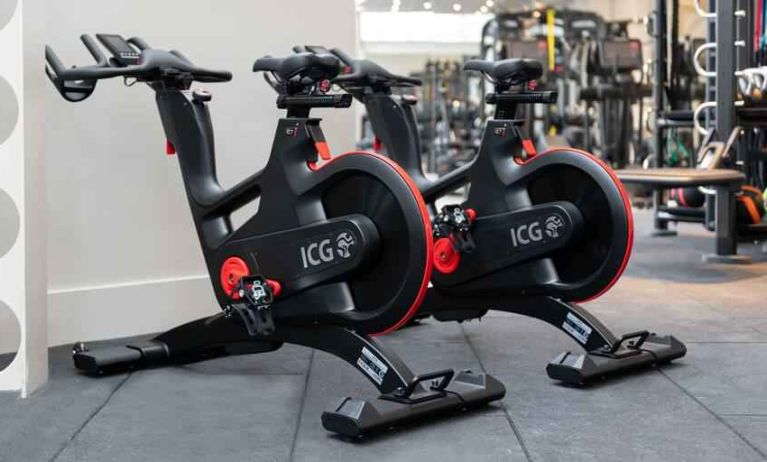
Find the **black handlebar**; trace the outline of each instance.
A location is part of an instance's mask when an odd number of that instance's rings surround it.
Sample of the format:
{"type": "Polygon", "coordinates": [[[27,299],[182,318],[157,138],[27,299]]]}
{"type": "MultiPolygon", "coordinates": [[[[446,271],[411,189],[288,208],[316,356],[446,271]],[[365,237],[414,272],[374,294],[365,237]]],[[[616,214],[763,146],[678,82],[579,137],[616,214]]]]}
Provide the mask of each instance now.
{"type": "Polygon", "coordinates": [[[180,82],[187,87],[194,81],[211,83],[230,81],[233,75],[229,72],[205,69],[196,66],[179,52],[175,50],[169,51],[153,49],[142,38],[134,37],[123,42],[125,47],[134,49],[138,64],[123,65],[116,54],[110,60],[103,54],[100,47],[92,37],[85,34],[79,37],[97,63],[93,65],[74,67],[67,69],[50,46],[46,46],[46,74],[63,97],[69,101],[76,102],[84,100],[92,94],[98,80],[117,77],[132,78],[143,82],[171,81],[180,82]]]}

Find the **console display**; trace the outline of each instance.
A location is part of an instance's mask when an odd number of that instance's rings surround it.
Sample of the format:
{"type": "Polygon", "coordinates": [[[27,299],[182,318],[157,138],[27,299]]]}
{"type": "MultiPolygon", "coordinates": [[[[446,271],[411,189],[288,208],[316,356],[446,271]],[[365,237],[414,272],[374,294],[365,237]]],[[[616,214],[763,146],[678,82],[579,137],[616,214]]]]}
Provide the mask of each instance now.
{"type": "Polygon", "coordinates": [[[113,56],[119,63],[125,66],[139,63],[140,53],[127,42],[122,36],[114,34],[97,34],[96,37],[113,56]]]}

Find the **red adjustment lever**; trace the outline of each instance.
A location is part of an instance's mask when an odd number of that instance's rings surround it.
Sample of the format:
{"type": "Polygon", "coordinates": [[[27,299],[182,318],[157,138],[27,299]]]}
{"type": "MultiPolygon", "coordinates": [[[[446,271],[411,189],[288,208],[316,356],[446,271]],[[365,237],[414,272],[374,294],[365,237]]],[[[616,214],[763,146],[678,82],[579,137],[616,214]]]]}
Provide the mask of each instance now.
{"type": "Polygon", "coordinates": [[[381,140],[376,136],[374,136],[373,139],[372,148],[374,152],[379,152],[383,149],[383,144],[381,140]]]}
{"type": "Polygon", "coordinates": [[[171,141],[166,139],[165,151],[166,155],[175,155],[176,151],[175,147],[171,142],[171,141]]]}
{"type": "Polygon", "coordinates": [[[321,159],[327,161],[332,158],[329,148],[322,132],[319,126],[315,123],[310,123],[306,126],[310,138],[313,142],[316,150],[318,154],[321,159]]]}
{"type": "Polygon", "coordinates": [[[528,158],[531,158],[537,155],[537,152],[534,144],[532,140],[528,139],[523,139],[522,142],[523,149],[527,155],[528,158]]]}
{"type": "Polygon", "coordinates": [[[319,155],[322,160],[327,161],[332,158],[329,147],[325,141],[315,141],[315,147],[319,155]]]}

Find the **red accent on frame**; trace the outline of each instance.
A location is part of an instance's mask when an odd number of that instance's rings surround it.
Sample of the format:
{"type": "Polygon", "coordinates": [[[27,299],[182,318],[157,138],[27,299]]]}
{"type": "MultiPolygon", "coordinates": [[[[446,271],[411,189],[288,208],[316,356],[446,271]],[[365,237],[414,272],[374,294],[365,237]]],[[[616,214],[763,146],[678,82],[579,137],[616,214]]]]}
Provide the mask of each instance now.
{"type": "Polygon", "coordinates": [[[279,297],[282,292],[282,287],[280,283],[278,281],[270,279],[266,279],[266,282],[272,292],[273,299],[279,297]]]}
{"type": "Polygon", "coordinates": [[[175,147],[171,142],[171,141],[166,139],[165,150],[166,155],[175,155],[176,151],[175,147]]]}
{"type": "Polygon", "coordinates": [[[528,157],[535,157],[537,154],[536,148],[532,140],[528,139],[523,139],[522,142],[522,146],[528,157]]]}
{"type": "Polygon", "coordinates": [[[552,148],[542,153],[541,155],[557,151],[574,152],[583,155],[596,162],[607,172],[619,190],[626,213],[628,230],[627,243],[622,262],[618,270],[611,281],[597,294],[585,300],[575,301],[578,303],[583,303],[594,300],[608,291],[621,277],[630,259],[634,238],[634,230],[633,215],[629,196],[624,186],[612,168],[599,158],[585,151],[573,148],[552,148]]]}
{"type": "Polygon", "coordinates": [[[327,142],[323,141],[315,141],[315,147],[321,159],[327,161],[332,158],[327,142]]]}
{"type": "Polygon", "coordinates": [[[467,208],[466,210],[465,208],[465,213],[470,223],[474,222],[477,216],[477,211],[471,208],[467,208]]]}

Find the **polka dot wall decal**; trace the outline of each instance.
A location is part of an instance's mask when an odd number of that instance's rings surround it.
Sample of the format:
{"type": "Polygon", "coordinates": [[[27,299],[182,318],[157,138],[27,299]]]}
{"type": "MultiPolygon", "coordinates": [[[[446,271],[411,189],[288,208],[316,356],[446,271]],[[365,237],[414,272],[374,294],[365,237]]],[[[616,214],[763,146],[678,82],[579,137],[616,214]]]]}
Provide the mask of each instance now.
{"type": "Polygon", "coordinates": [[[6,192],[0,189],[0,257],[4,256],[13,246],[16,241],[19,232],[20,220],[18,212],[13,200],[6,192]]]}
{"type": "Polygon", "coordinates": [[[17,98],[13,89],[6,79],[0,76],[0,143],[5,142],[12,133],[17,123],[19,114],[19,108],[17,98]]]}
{"type": "Polygon", "coordinates": [[[8,23],[13,16],[17,4],[17,0],[2,0],[0,3],[0,29],[3,29],[8,23]]]}
{"type": "Polygon", "coordinates": [[[14,312],[4,302],[0,301],[0,372],[7,368],[14,360],[21,344],[21,332],[18,320],[14,312]]]}

